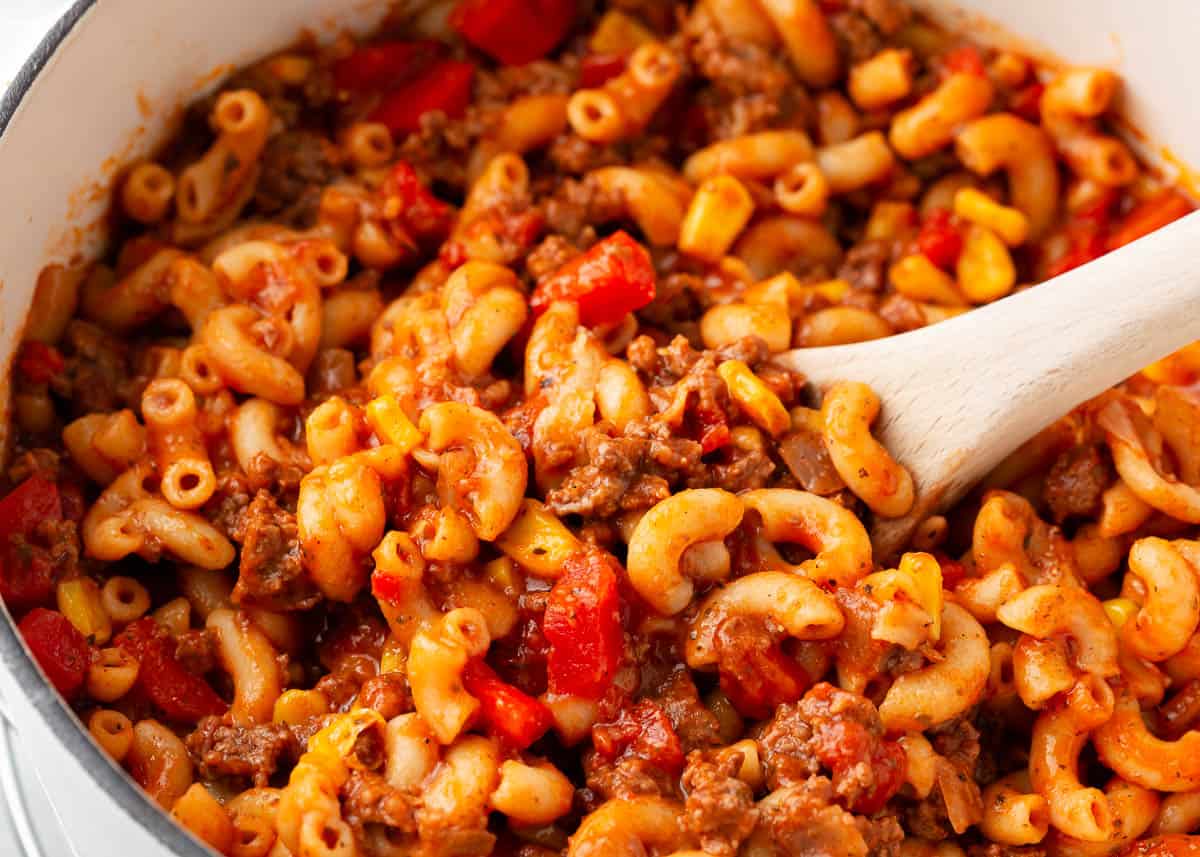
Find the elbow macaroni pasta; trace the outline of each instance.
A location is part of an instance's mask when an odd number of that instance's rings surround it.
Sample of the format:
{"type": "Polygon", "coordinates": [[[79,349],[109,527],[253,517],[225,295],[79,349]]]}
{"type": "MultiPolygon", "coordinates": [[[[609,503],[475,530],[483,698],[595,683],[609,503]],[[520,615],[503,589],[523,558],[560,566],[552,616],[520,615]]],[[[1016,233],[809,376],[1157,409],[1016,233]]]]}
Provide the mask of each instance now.
{"type": "Polygon", "coordinates": [[[101,747],[172,817],[224,857],[375,857],[379,855],[975,857],[1037,850],[1058,857],[1124,857],[1191,850],[1200,823],[1200,399],[1200,353],[1191,345],[1085,404],[1018,449],[957,507],[939,509],[888,450],[878,395],[852,378],[817,390],[777,355],[877,339],[943,321],[1051,278],[1191,210],[1110,132],[1118,77],[1098,68],[1047,68],[949,36],[898,0],[700,0],[678,3],[437,3],[383,38],[315,40],[258,62],[206,97],[175,143],[117,173],[112,253],[43,269],[10,375],[14,415],[0,516],[0,593],[34,657],[101,747]],[[922,518],[905,551],[884,556],[871,537],[911,516],[922,518]]]}

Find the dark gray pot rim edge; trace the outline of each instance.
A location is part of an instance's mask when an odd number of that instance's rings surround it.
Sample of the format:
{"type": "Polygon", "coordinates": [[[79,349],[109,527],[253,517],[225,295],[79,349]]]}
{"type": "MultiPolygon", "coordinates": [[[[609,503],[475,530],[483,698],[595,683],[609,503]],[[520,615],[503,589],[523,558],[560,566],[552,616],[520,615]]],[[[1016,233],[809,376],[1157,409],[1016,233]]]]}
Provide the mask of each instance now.
{"type": "MultiPolygon", "coordinates": [[[[26,648],[5,606],[0,621],[0,659],[64,749],[78,759],[96,787],[109,796],[131,819],[144,828],[173,854],[183,857],[211,857],[211,853],[177,825],[94,744],[73,712],[46,680],[26,648]]],[[[51,58],[84,15],[96,5],[97,0],[76,0],[45,36],[25,62],[0,100],[0,138],[4,134],[24,99],[51,58]]],[[[72,812],[72,807],[57,807],[59,812],[72,812]]]]}

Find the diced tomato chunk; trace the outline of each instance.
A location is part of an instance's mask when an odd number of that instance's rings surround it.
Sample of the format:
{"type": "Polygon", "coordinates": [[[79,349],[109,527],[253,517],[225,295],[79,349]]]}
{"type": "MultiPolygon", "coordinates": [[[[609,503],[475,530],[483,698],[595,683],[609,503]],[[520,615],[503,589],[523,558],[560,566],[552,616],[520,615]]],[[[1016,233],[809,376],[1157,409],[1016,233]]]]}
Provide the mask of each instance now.
{"type": "Polygon", "coordinates": [[[1046,273],[1047,277],[1054,277],[1094,260],[1105,254],[1112,212],[1118,198],[1116,192],[1110,189],[1098,194],[1095,199],[1081,206],[1071,217],[1064,230],[1068,240],[1067,250],[1047,267],[1046,273]]]}
{"type": "Polygon", "coordinates": [[[1036,82],[1019,90],[1012,95],[1009,105],[1009,111],[1029,121],[1035,123],[1039,121],[1041,113],[1040,108],[1041,99],[1045,89],[1044,83],[1036,82]]]}
{"type": "Polygon", "coordinates": [[[749,657],[736,674],[722,670],[720,674],[720,688],[743,716],[753,719],[764,719],[771,716],[777,706],[798,700],[814,681],[799,663],[785,654],[776,644],[764,649],[748,650],[749,657]]]}
{"type": "Polygon", "coordinates": [[[1115,226],[1106,244],[1106,249],[1110,251],[1124,246],[1190,213],[1194,209],[1189,200],[1177,191],[1168,189],[1138,204],[1115,226]]]}
{"type": "Polygon", "coordinates": [[[411,240],[432,241],[442,239],[449,230],[454,215],[450,206],[436,197],[420,180],[413,166],[405,161],[398,161],[391,169],[381,184],[378,193],[386,221],[399,238],[411,240]]]}
{"type": "Polygon", "coordinates": [[[504,65],[521,65],[544,57],[562,41],[574,21],[576,10],[575,0],[461,0],[451,15],[451,24],[468,42],[504,65]]]}
{"type": "Polygon", "coordinates": [[[626,314],[649,304],[655,297],[655,273],[648,251],[624,231],[618,231],[540,281],[531,298],[531,306],[535,313],[540,313],[556,300],[568,300],[578,302],[581,322],[587,326],[619,322],[626,314]]]}
{"type": "Polygon", "coordinates": [[[598,700],[611,686],[622,656],[624,639],[621,625],[617,559],[600,550],[588,550],[570,557],[564,564],[564,570],[549,594],[541,628],[549,647],[547,662],[548,689],[551,693],[575,695],[598,700]]]}
{"type": "Polygon", "coordinates": [[[31,341],[23,344],[17,363],[18,369],[25,378],[34,383],[41,384],[48,382],[65,369],[65,361],[60,352],[52,346],[39,342],[31,341]]]}
{"type": "Polygon", "coordinates": [[[859,796],[849,808],[856,813],[871,814],[879,811],[903,784],[906,771],[906,756],[898,744],[874,735],[860,722],[847,718],[821,721],[814,735],[817,759],[832,772],[835,790],[839,781],[851,774],[859,766],[865,764],[873,775],[873,789],[859,796]]]}
{"type": "Polygon", "coordinates": [[[522,248],[530,248],[541,233],[545,226],[545,219],[543,214],[535,209],[526,211],[506,214],[500,218],[498,234],[503,238],[522,248]]]}
{"type": "Polygon", "coordinates": [[[1113,209],[1118,201],[1119,196],[1116,190],[1112,188],[1106,188],[1101,191],[1091,200],[1081,205],[1074,213],[1068,226],[1068,230],[1091,229],[1097,231],[1103,231],[1109,227],[1112,216],[1113,209]]]}
{"type": "Polygon", "coordinates": [[[56,566],[44,549],[22,542],[19,547],[5,549],[3,556],[3,565],[0,569],[0,595],[11,611],[16,612],[49,602],[54,594],[56,578],[56,566]]]}
{"type": "Polygon", "coordinates": [[[372,594],[378,599],[393,605],[400,604],[409,593],[411,587],[409,583],[395,576],[382,573],[380,569],[376,568],[371,577],[371,584],[372,594]]]}
{"type": "Polygon", "coordinates": [[[46,520],[60,520],[62,516],[62,509],[57,485],[41,476],[36,474],[29,477],[0,501],[0,538],[6,538],[14,534],[19,534],[27,537],[32,535],[39,522],[46,520]]]}
{"type": "Polygon", "coordinates": [[[592,740],[596,753],[610,763],[622,758],[638,758],[646,760],[674,776],[683,770],[685,760],[682,744],[663,708],[653,701],[644,699],[631,706],[622,708],[615,721],[592,726],[592,740]]]}
{"type": "Polygon", "coordinates": [[[522,750],[527,748],[552,726],[552,714],[542,702],[501,679],[497,673],[480,658],[469,661],[462,675],[464,688],[480,702],[479,716],[488,731],[512,747],[522,750]]]}
{"type": "Polygon", "coordinates": [[[943,208],[936,208],[926,217],[920,228],[917,238],[918,249],[932,262],[940,268],[949,270],[956,264],[963,248],[963,238],[949,211],[943,208]]]}
{"type": "Polygon", "coordinates": [[[206,716],[225,713],[227,706],[204,679],[188,671],[175,656],[170,636],[149,616],[129,624],[114,640],[114,644],[127,652],[139,661],[140,666],[136,685],[171,720],[194,723],[206,716]]]}
{"type": "Polygon", "coordinates": [[[601,86],[609,80],[621,74],[627,66],[627,57],[617,54],[597,54],[589,53],[581,59],[579,83],[582,88],[596,88],[601,86]]]}
{"type": "Polygon", "coordinates": [[[986,76],[986,69],[978,48],[970,45],[965,45],[946,52],[941,58],[943,67],[949,72],[970,74],[980,76],[986,76]]]}
{"type": "Polygon", "coordinates": [[[53,594],[57,569],[52,551],[35,540],[37,526],[44,521],[60,521],[63,517],[63,508],[57,484],[36,474],[27,479],[0,501],[0,595],[11,610],[20,611],[46,603],[53,594]]]}
{"type": "Polygon", "coordinates": [[[370,115],[370,120],[384,124],[395,135],[412,133],[419,130],[421,117],[426,113],[437,110],[453,119],[462,118],[470,101],[475,68],[471,63],[452,60],[442,60],[433,65],[421,75],[390,91],[370,115]]]}
{"type": "Polygon", "coordinates": [[[1047,268],[1047,277],[1054,277],[1079,267],[1100,257],[1106,252],[1104,235],[1096,233],[1086,233],[1073,237],[1069,249],[1047,268]]]}
{"type": "Polygon", "coordinates": [[[60,612],[43,608],[34,608],[22,619],[18,627],[33,656],[51,683],[66,698],[71,699],[81,688],[91,660],[91,649],[86,639],[60,612]]]}
{"type": "Polygon", "coordinates": [[[361,92],[386,90],[394,88],[423,74],[431,65],[445,54],[446,46],[437,40],[416,40],[412,41],[389,41],[366,44],[356,49],[353,53],[334,64],[332,71],[335,84],[339,89],[361,92]]]}
{"type": "Polygon", "coordinates": [[[460,226],[455,232],[457,238],[444,242],[439,251],[439,259],[451,269],[456,269],[470,259],[470,247],[482,245],[497,247],[499,252],[509,259],[517,258],[533,245],[545,225],[544,217],[538,210],[511,211],[503,204],[487,211],[464,227],[460,226]]]}
{"type": "Polygon", "coordinates": [[[712,421],[702,421],[702,427],[699,439],[703,454],[707,454],[728,445],[733,437],[726,421],[722,417],[712,421]]]}
{"type": "Polygon", "coordinates": [[[934,556],[937,560],[941,570],[943,585],[946,590],[953,590],[966,576],[966,569],[963,563],[940,552],[935,552],[934,556]]]}

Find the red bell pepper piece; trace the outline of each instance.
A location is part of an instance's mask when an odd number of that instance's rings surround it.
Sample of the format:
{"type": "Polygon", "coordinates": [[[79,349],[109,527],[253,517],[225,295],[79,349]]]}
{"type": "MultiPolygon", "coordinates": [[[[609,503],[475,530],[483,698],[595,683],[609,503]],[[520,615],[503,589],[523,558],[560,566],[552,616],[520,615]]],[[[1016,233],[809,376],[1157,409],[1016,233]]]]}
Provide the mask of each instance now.
{"type": "Polygon", "coordinates": [[[412,133],[420,129],[420,119],[425,113],[440,110],[452,119],[462,118],[470,101],[475,67],[469,63],[452,60],[443,60],[434,64],[424,73],[388,93],[370,115],[370,120],[384,124],[394,135],[412,133]]]}
{"type": "Polygon", "coordinates": [[[415,238],[422,241],[441,240],[448,232],[453,220],[453,213],[450,206],[436,197],[431,191],[422,184],[414,168],[408,162],[399,161],[392,168],[381,184],[378,192],[385,219],[394,231],[399,230],[397,237],[402,240],[415,238]]]}
{"type": "Polygon", "coordinates": [[[59,491],[55,483],[35,474],[27,479],[0,501],[0,595],[12,610],[19,611],[45,603],[54,592],[55,563],[49,549],[33,541],[38,524],[43,521],[61,521],[63,514],[59,491]]]}
{"type": "Polygon", "coordinates": [[[598,88],[611,79],[621,74],[627,66],[627,57],[616,54],[595,54],[589,53],[581,59],[579,83],[582,88],[598,88]]]}
{"type": "Polygon", "coordinates": [[[52,346],[39,342],[31,341],[23,344],[17,364],[22,375],[31,382],[39,384],[47,383],[65,368],[65,361],[60,352],[52,346]]]}
{"type": "Polygon", "coordinates": [[[86,639],[60,612],[43,608],[34,608],[22,619],[18,627],[33,656],[53,686],[66,698],[71,699],[80,689],[91,661],[91,649],[86,639]]]}
{"type": "Polygon", "coordinates": [[[480,719],[489,732],[516,749],[525,750],[552,726],[552,714],[542,702],[501,679],[497,673],[481,659],[473,659],[467,663],[462,675],[464,688],[480,702],[480,719]]]}
{"type": "Polygon", "coordinates": [[[597,550],[578,553],[564,562],[564,573],[555,584],[548,597],[541,629],[549,646],[547,662],[548,689],[551,693],[576,695],[596,700],[602,697],[611,685],[621,659],[623,644],[618,588],[617,561],[610,555],[597,550]]]}
{"type": "Polygon", "coordinates": [[[949,73],[962,73],[980,76],[986,76],[986,70],[981,56],[978,49],[973,46],[965,45],[946,52],[942,57],[942,65],[949,73]]]}
{"type": "Polygon", "coordinates": [[[961,253],[963,246],[962,235],[952,219],[949,211],[943,208],[937,208],[930,212],[920,227],[917,238],[918,249],[938,267],[947,270],[953,268],[961,253]]]}
{"type": "Polygon", "coordinates": [[[425,73],[433,63],[442,58],[446,52],[446,45],[435,40],[417,40],[413,41],[385,41],[360,46],[353,53],[334,64],[332,71],[335,84],[339,89],[359,92],[388,90],[396,87],[425,73]]]}
{"type": "Polygon", "coordinates": [[[1105,246],[1108,251],[1120,248],[1190,213],[1194,209],[1188,199],[1176,191],[1168,189],[1138,204],[1116,225],[1105,246]]]}
{"type": "Polygon", "coordinates": [[[228,707],[204,679],[188,671],[174,655],[171,638],[151,617],[145,617],[128,625],[114,640],[114,644],[132,655],[140,664],[136,686],[171,720],[194,723],[206,716],[223,714],[228,707]]]}
{"type": "Polygon", "coordinates": [[[466,41],[504,65],[521,65],[544,57],[564,39],[574,20],[576,8],[575,0],[462,0],[452,13],[451,24],[466,41]]]}
{"type": "Polygon", "coordinates": [[[581,322],[587,326],[619,322],[626,314],[649,304],[655,297],[655,272],[648,252],[624,231],[618,231],[540,281],[531,298],[531,306],[535,313],[541,313],[555,300],[570,300],[578,302],[581,322]]]}
{"type": "Polygon", "coordinates": [[[629,707],[623,708],[615,721],[595,725],[592,730],[593,746],[600,757],[610,762],[623,758],[639,758],[649,761],[659,768],[674,775],[682,771],[685,759],[682,744],[668,716],[661,706],[652,700],[644,699],[629,707]]]}

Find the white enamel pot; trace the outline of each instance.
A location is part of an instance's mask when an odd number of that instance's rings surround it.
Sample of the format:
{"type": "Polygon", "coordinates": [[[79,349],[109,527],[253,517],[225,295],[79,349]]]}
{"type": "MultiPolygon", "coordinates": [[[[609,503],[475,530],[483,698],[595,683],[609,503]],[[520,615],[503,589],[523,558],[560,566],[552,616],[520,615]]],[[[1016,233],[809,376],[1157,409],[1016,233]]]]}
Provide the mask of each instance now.
{"type": "MultiPolygon", "coordinates": [[[[104,193],[118,164],[148,153],[168,134],[174,106],[195,96],[230,69],[292,42],[305,30],[330,37],[340,29],[368,30],[392,4],[379,0],[78,0],[40,44],[0,103],[0,367],[10,365],[38,272],[45,264],[95,252],[103,238],[97,226],[105,210],[104,193]]],[[[1200,165],[1200,111],[1193,110],[1195,56],[1200,40],[1200,2],[1181,0],[966,0],[953,6],[940,0],[920,0],[918,4],[981,41],[1014,45],[1041,56],[1114,68],[1127,82],[1123,113],[1149,144],[1142,150],[1156,162],[1167,149],[1181,162],[1200,165]]],[[[81,857],[200,857],[211,853],[174,825],[92,742],[34,665],[5,612],[0,614],[0,697],[24,747],[29,748],[68,837],[81,857]]],[[[5,26],[5,2],[0,0],[0,27],[5,26]]]]}

